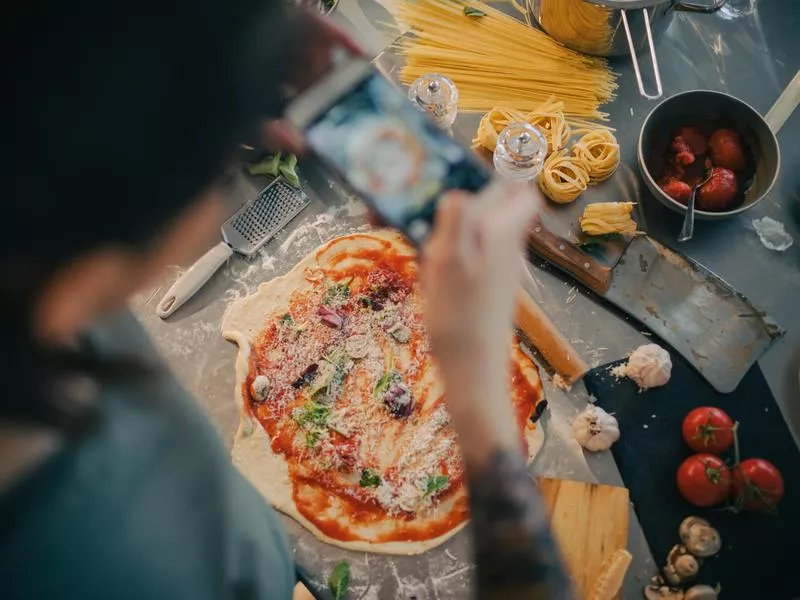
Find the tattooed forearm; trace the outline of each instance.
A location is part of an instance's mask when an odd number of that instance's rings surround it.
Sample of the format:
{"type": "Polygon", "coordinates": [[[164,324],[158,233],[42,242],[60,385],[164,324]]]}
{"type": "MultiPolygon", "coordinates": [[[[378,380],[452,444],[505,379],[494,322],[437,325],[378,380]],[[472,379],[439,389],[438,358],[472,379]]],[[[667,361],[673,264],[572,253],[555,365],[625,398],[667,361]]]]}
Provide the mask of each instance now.
{"type": "Polygon", "coordinates": [[[521,457],[515,453],[497,450],[481,469],[469,471],[469,494],[476,553],[478,594],[479,599],[572,600],[573,596],[569,580],[548,527],[545,508],[521,457]]]}

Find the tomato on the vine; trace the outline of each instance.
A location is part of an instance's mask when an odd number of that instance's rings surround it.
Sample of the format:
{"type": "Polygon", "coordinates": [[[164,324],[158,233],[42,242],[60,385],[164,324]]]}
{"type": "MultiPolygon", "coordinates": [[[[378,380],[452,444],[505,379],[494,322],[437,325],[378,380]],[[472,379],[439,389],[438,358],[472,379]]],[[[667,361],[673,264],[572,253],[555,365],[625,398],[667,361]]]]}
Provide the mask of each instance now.
{"type": "Polygon", "coordinates": [[[733,469],[733,477],[731,494],[736,508],[757,512],[774,511],[784,492],[784,483],[780,471],[771,463],[763,459],[749,459],[743,461],[733,469]]]}
{"type": "Polygon", "coordinates": [[[687,458],[680,466],[677,473],[677,483],[680,494],[691,504],[698,507],[710,507],[723,503],[728,497],[730,492],[731,480],[730,472],[723,460],[713,454],[701,453],[687,458]]]}
{"type": "Polygon", "coordinates": [[[734,441],[734,422],[727,414],[718,408],[710,407],[699,407],[688,413],[683,422],[682,429],[683,437],[687,444],[696,452],[707,452],[715,454],[723,453],[730,448],[734,441]]]}

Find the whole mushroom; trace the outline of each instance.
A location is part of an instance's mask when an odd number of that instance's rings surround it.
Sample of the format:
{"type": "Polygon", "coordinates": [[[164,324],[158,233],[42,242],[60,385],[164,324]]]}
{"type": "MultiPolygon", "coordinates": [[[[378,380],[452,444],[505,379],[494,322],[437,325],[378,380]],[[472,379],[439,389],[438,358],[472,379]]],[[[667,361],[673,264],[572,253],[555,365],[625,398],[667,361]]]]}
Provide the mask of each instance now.
{"type": "Polygon", "coordinates": [[[699,571],[700,564],[697,558],[688,553],[687,549],[680,545],[675,545],[668,555],[667,562],[663,570],[665,580],[671,585],[676,586],[684,584],[696,577],[699,571]]]}
{"type": "Polygon", "coordinates": [[[719,596],[719,587],[713,588],[707,585],[695,585],[687,590],[683,596],[684,600],[717,600],[719,596]]]}
{"type": "Polygon", "coordinates": [[[704,519],[694,516],[690,516],[683,520],[679,529],[679,533],[682,543],[690,553],[696,557],[703,558],[709,557],[718,553],[721,548],[721,538],[718,532],[704,519]]]}
{"type": "Polygon", "coordinates": [[[647,585],[644,590],[644,595],[647,600],[686,600],[683,590],[679,589],[671,588],[665,585],[662,586],[658,585],[647,585]]]}

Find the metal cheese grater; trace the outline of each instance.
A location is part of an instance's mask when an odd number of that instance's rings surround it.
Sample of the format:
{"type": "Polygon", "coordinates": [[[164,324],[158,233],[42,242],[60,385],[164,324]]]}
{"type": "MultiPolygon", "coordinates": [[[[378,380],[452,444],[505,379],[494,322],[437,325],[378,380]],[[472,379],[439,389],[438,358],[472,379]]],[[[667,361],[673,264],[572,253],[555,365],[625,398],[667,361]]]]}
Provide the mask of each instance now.
{"type": "Polygon", "coordinates": [[[272,238],[308,205],[310,201],[307,195],[291,186],[279,176],[258,193],[255,199],[243,206],[224,222],[221,228],[222,241],[195,262],[173,285],[167,292],[157,307],[157,314],[162,318],[168,317],[197,292],[228,259],[234,251],[248,257],[253,255],[268,241],[272,238]]]}
{"type": "Polygon", "coordinates": [[[279,177],[266,186],[254,200],[239,209],[221,226],[222,238],[233,250],[246,256],[250,256],[260,249],[262,245],[271,239],[311,202],[304,193],[291,186],[279,177]]]}

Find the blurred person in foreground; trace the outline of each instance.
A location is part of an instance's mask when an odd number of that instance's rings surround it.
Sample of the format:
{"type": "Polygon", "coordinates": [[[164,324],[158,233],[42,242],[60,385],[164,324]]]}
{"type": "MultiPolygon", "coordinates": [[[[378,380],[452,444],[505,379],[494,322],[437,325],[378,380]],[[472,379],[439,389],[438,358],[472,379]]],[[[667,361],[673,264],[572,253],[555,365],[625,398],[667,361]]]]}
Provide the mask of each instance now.
{"type": "MultiPolygon", "coordinates": [[[[328,68],[330,49],[337,44],[358,52],[348,37],[319,18],[279,2],[198,0],[164,5],[145,1],[132,8],[109,2],[15,3],[3,22],[4,157],[3,234],[0,238],[0,382],[0,598],[290,599],[296,576],[291,551],[274,512],[232,466],[212,427],[164,367],[136,321],[125,310],[128,297],[157,278],[165,265],[193,260],[216,234],[224,213],[212,183],[235,156],[236,146],[262,123],[266,141],[276,149],[297,150],[300,138],[277,119],[286,91],[303,89],[328,68]]],[[[431,341],[445,378],[448,407],[457,429],[468,474],[479,597],[570,599],[569,583],[547,529],[545,513],[521,455],[510,404],[506,400],[506,376],[513,303],[523,231],[538,206],[530,188],[495,183],[476,197],[453,191],[443,198],[435,231],[423,251],[422,282],[431,341]]]]}

